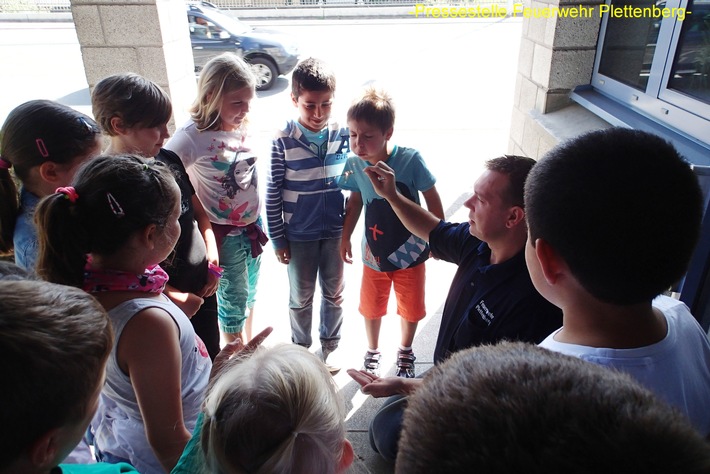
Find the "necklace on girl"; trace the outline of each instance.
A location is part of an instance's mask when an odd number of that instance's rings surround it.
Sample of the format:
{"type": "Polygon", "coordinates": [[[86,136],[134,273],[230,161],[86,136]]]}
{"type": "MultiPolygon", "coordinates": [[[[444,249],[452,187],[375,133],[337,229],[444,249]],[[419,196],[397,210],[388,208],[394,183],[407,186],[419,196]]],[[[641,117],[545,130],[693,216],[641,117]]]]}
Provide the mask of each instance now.
{"type": "Polygon", "coordinates": [[[98,269],[92,268],[88,262],[84,272],[84,277],[83,290],[90,293],[96,293],[110,291],[133,291],[153,293],[161,293],[165,287],[169,277],[165,271],[157,264],[149,267],[141,274],[136,274],[124,271],[105,269],[98,269]]]}

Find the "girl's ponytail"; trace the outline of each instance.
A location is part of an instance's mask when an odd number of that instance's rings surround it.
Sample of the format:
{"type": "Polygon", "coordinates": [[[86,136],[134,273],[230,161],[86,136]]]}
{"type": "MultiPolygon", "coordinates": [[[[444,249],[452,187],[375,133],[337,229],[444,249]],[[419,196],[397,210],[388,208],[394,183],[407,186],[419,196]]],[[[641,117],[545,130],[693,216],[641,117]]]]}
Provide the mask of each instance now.
{"type": "Polygon", "coordinates": [[[38,230],[39,252],[36,267],[37,274],[45,280],[55,283],[77,287],[81,287],[83,283],[84,268],[89,249],[88,234],[80,218],[81,197],[69,197],[66,192],[58,192],[43,199],[39,204],[35,213],[35,222],[38,230]]]}
{"type": "Polygon", "coordinates": [[[16,222],[19,210],[19,205],[17,189],[10,172],[10,163],[1,157],[0,158],[0,256],[11,255],[13,248],[13,236],[16,222]]]}

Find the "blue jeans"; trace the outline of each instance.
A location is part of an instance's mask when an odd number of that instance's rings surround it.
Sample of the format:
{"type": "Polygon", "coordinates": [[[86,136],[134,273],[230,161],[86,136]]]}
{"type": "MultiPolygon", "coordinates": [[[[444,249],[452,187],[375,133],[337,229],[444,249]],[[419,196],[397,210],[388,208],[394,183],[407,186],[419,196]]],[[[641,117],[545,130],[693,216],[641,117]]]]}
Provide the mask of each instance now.
{"type": "Polygon", "coordinates": [[[218,318],[220,330],[226,333],[236,333],[241,332],[248,315],[248,309],[253,308],[256,297],[256,288],[260,270],[261,256],[252,259],[251,252],[251,242],[245,233],[234,236],[225,236],[222,240],[219,250],[220,260],[220,265],[224,270],[217,292],[218,312],[218,318]]]}
{"type": "Polygon", "coordinates": [[[370,444],[373,450],[380,454],[385,459],[394,462],[397,455],[398,443],[401,431],[404,412],[407,406],[408,398],[401,395],[395,395],[387,399],[375,415],[372,420],[368,431],[370,444]]]}
{"type": "Polygon", "coordinates": [[[320,340],[323,347],[331,351],[336,348],[340,339],[340,331],[343,319],[341,306],[343,299],[344,282],[343,273],[343,262],[340,256],[340,239],[323,239],[323,240],[303,242],[289,242],[290,260],[287,266],[290,286],[289,310],[293,342],[306,347],[311,347],[312,311],[316,280],[319,280],[322,298],[320,308],[320,340]]]}

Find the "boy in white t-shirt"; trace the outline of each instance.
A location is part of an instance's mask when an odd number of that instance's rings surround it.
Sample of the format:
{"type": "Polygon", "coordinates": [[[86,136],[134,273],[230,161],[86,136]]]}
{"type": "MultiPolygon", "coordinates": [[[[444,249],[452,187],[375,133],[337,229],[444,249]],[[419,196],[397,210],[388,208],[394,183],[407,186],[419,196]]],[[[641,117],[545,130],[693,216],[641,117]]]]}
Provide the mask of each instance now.
{"type": "Polygon", "coordinates": [[[526,248],[526,259],[533,283],[543,296],[563,310],[563,327],[548,337],[541,346],[626,372],[685,414],[704,436],[710,435],[710,347],[707,336],[683,303],[660,295],[684,274],[698,237],[702,213],[700,188],[690,167],[669,143],[648,133],[618,127],[586,134],[556,147],[534,166],[527,179],[525,191],[529,236],[526,248]]]}

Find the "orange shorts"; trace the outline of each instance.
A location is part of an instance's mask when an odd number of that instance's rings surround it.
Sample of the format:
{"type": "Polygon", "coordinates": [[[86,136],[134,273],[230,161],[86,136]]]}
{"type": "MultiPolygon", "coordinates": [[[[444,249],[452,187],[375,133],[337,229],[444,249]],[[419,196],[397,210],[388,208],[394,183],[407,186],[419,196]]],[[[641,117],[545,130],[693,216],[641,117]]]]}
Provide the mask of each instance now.
{"type": "Polygon", "coordinates": [[[422,263],[414,267],[390,272],[379,272],[365,265],[363,271],[360,298],[359,312],[367,319],[378,319],[386,315],[391,288],[394,287],[397,304],[397,313],[408,322],[417,322],[423,319],[426,314],[425,299],[424,295],[425,289],[425,264],[422,263]]]}

